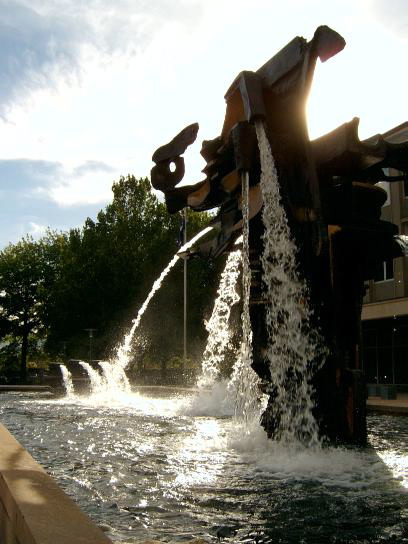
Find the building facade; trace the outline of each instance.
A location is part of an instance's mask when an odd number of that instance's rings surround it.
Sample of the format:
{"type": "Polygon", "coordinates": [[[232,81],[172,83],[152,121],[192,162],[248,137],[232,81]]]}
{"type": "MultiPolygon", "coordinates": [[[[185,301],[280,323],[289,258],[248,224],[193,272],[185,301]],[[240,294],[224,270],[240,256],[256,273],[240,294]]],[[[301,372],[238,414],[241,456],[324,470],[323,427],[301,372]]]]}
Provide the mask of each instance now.
{"type": "MultiPolygon", "coordinates": [[[[408,257],[407,256],[384,262],[378,269],[374,279],[367,283],[367,289],[362,312],[362,323],[363,349],[362,360],[367,383],[372,384],[395,384],[400,391],[408,390],[408,257]]],[[[382,218],[397,225],[399,229],[400,234],[408,236],[408,180],[391,182],[385,181],[379,183],[387,192],[388,197],[382,209],[382,218]]],[[[408,121],[381,135],[388,141],[394,143],[400,143],[408,141],[408,121]]],[[[392,169],[388,169],[384,173],[388,176],[397,176],[405,173],[392,169]]]]}

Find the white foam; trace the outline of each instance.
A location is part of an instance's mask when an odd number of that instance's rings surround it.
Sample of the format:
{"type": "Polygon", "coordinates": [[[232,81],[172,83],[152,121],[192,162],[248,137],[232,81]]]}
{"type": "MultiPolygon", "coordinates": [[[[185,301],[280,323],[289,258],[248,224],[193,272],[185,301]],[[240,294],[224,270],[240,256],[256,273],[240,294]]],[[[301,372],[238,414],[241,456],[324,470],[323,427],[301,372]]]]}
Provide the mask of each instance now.
{"type": "Polygon", "coordinates": [[[228,382],[225,380],[221,381],[215,382],[211,388],[206,390],[203,389],[199,391],[190,399],[186,403],[182,408],[182,413],[191,416],[208,416],[215,417],[232,416],[234,413],[234,401],[228,393],[227,388],[228,382]]]}
{"type": "Polygon", "coordinates": [[[151,397],[135,392],[114,392],[110,395],[104,391],[102,392],[84,396],[76,396],[69,398],[65,397],[54,402],[60,404],[74,404],[81,407],[85,407],[105,409],[116,411],[127,412],[138,415],[172,417],[177,416],[186,402],[185,396],[174,396],[166,398],[155,397],[151,397]]]}
{"type": "Polygon", "coordinates": [[[268,439],[266,434],[255,421],[251,429],[248,425],[234,426],[231,430],[228,439],[228,446],[233,449],[240,455],[241,459],[261,475],[265,473],[277,480],[286,481],[314,481],[326,487],[339,487],[347,489],[364,489],[395,478],[393,474],[384,469],[384,465],[376,454],[374,450],[362,450],[330,447],[324,448],[319,446],[311,447],[302,447],[298,442],[290,445],[268,439]]]}

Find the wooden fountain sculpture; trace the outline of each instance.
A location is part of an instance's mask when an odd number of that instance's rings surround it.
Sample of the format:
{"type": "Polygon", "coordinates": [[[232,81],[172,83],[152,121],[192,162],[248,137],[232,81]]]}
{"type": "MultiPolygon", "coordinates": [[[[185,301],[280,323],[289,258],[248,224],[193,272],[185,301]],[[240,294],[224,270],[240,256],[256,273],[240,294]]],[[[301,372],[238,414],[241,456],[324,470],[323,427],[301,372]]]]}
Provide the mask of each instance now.
{"type": "MultiPolygon", "coordinates": [[[[263,248],[262,197],[260,189],[260,160],[254,121],[263,120],[277,169],[282,199],[291,232],[298,248],[298,270],[308,285],[315,322],[330,352],[314,379],[315,397],[315,414],[321,434],[330,440],[346,443],[364,443],[366,439],[365,386],[361,365],[361,312],[365,281],[372,278],[381,261],[401,255],[400,247],[394,240],[398,227],[380,219],[381,207],[386,199],[386,192],[374,183],[386,179],[382,168],[392,167],[402,171],[408,171],[408,144],[391,144],[380,138],[374,144],[358,140],[358,118],[356,118],[315,141],[309,141],[305,113],[305,106],[317,58],[324,62],[345,48],[345,41],[339,34],[325,26],[320,26],[310,42],[298,36],[256,72],[246,71],[240,73],[226,93],[226,113],[221,135],[213,140],[203,142],[201,153],[206,161],[205,179],[197,184],[177,187],[184,175],[184,161],[181,155],[197,136],[198,124],[189,125],[169,143],[157,149],[152,158],[155,164],[150,176],[154,188],[163,191],[168,211],[173,214],[187,206],[198,211],[218,208],[216,236],[195,251],[202,255],[216,257],[230,250],[241,233],[242,222],[241,201],[241,174],[249,172],[250,262],[252,276],[250,310],[253,333],[253,367],[265,384],[272,378],[263,356],[266,340],[264,288],[260,260],[263,248]]],[[[269,435],[273,437],[274,427],[264,418],[264,424],[269,435]]]]}

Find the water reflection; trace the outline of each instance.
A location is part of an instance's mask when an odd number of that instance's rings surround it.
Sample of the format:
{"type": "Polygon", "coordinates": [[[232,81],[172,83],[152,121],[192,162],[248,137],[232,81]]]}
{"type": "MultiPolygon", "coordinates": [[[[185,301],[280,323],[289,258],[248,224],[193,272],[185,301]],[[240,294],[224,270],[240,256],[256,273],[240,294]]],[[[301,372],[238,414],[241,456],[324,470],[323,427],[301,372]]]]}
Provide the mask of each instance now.
{"type": "MultiPolygon", "coordinates": [[[[113,540],[131,542],[146,538],[179,541],[200,537],[208,541],[275,543],[346,543],[407,542],[408,496],[406,489],[408,479],[406,450],[408,434],[408,419],[388,416],[369,417],[371,449],[363,450],[339,448],[304,450],[284,448],[267,440],[261,427],[246,428],[235,424],[230,417],[210,416],[209,406],[205,406],[205,415],[199,415],[197,402],[191,394],[162,393],[157,396],[136,394],[118,399],[111,407],[103,400],[98,406],[87,398],[68,403],[4,393],[0,409],[2,420],[35,457],[98,523],[105,526],[113,540]]],[[[214,413],[220,414],[220,406],[214,406],[214,413]]]]}

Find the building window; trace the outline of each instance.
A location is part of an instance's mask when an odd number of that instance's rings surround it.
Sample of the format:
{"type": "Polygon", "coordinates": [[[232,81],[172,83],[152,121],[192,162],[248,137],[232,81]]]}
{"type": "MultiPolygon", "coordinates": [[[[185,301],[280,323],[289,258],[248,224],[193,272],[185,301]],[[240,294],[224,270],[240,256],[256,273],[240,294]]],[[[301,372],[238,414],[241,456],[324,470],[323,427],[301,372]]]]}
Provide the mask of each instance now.
{"type": "Polygon", "coordinates": [[[408,181],[406,178],[403,182],[404,196],[406,198],[408,198],[408,181]]]}
{"type": "Polygon", "coordinates": [[[381,282],[385,281],[392,280],[394,276],[393,265],[393,261],[394,260],[390,259],[388,260],[383,262],[378,266],[374,276],[374,281],[377,282],[381,282]]]}
{"type": "Polygon", "coordinates": [[[362,322],[363,369],[368,383],[376,384],[408,384],[408,316],[393,316],[395,317],[362,322]]]}

